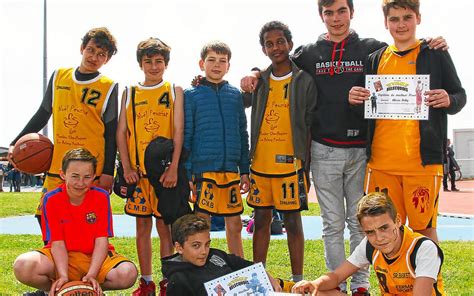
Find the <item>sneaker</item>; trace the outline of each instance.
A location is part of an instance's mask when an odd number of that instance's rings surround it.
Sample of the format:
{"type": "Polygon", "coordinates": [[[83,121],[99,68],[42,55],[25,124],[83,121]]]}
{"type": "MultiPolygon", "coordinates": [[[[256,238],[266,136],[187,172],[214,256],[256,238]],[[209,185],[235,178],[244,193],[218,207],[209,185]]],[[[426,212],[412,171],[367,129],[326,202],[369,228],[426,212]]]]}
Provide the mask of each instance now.
{"type": "Polygon", "coordinates": [[[354,296],[370,296],[370,294],[367,288],[361,287],[358,288],[351,291],[352,292],[351,295],[354,296]]]}
{"type": "Polygon", "coordinates": [[[159,288],[160,288],[159,292],[159,296],[166,296],[166,291],[168,283],[168,280],[166,279],[164,279],[159,282],[159,288]]]}
{"type": "Polygon", "coordinates": [[[147,283],[143,278],[140,278],[139,285],[139,286],[136,290],[132,292],[132,296],[155,296],[156,294],[156,287],[154,282],[152,281],[147,283]]]}
{"type": "Polygon", "coordinates": [[[36,290],[38,291],[30,292],[26,292],[22,295],[25,296],[46,296],[45,292],[41,290],[36,290]]]}
{"type": "Polygon", "coordinates": [[[347,291],[340,288],[341,287],[336,287],[335,289],[340,292],[344,294],[347,294],[347,291]]]}

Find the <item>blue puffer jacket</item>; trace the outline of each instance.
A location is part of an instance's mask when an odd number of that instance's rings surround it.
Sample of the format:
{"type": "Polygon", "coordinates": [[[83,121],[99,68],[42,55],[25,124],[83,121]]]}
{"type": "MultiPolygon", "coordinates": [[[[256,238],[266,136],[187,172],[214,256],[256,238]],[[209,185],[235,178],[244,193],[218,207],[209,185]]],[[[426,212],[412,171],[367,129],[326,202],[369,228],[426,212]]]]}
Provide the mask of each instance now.
{"type": "Polygon", "coordinates": [[[184,133],[184,147],[190,151],[190,155],[185,164],[189,177],[195,174],[207,172],[237,172],[244,174],[249,174],[249,145],[246,116],[244,110],[242,97],[240,91],[225,81],[218,84],[214,84],[204,80],[199,86],[186,89],[184,93],[185,126],[184,133]]]}

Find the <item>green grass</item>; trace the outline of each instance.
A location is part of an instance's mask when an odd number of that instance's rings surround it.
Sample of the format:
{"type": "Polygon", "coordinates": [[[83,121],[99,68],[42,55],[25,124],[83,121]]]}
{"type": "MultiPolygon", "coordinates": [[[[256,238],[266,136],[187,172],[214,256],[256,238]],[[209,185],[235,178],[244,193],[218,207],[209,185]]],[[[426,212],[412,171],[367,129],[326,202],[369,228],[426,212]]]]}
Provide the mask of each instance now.
{"type": "MultiPolygon", "coordinates": [[[[447,295],[474,295],[474,273],[473,262],[474,252],[472,243],[466,242],[442,242],[441,246],[445,253],[445,259],[443,267],[443,274],[447,295]]],[[[17,282],[13,275],[12,264],[15,258],[22,253],[43,246],[39,235],[0,235],[0,263],[0,273],[3,277],[0,281],[0,295],[19,295],[25,291],[31,291],[32,289],[17,282]]],[[[274,277],[289,278],[291,273],[289,264],[286,240],[272,240],[268,255],[267,269],[274,277]]],[[[305,267],[304,274],[307,279],[313,279],[326,272],[322,240],[308,240],[305,244],[305,267]]],[[[110,240],[119,252],[137,263],[134,238],[114,238],[110,240]]],[[[211,242],[213,247],[226,250],[226,241],[222,239],[215,239],[211,242]]],[[[161,279],[159,274],[160,264],[155,253],[153,262],[155,279],[161,279]]],[[[245,257],[251,261],[251,240],[244,240],[245,257]]],[[[372,271],[370,281],[373,288],[373,295],[378,295],[377,280],[372,271]]],[[[107,295],[129,295],[133,289],[114,293],[108,291],[107,295]]],[[[159,250],[159,240],[154,237],[153,242],[154,250],[159,250]]]]}
{"type": "MultiPolygon", "coordinates": [[[[0,217],[16,216],[23,215],[31,215],[35,213],[41,193],[39,192],[32,192],[10,193],[5,192],[0,194],[0,198],[2,205],[0,208],[0,217]]],[[[125,200],[112,193],[111,199],[111,203],[113,214],[124,214],[124,209],[125,200]]],[[[303,211],[301,215],[312,216],[316,216],[320,215],[319,205],[315,203],[309,203],[309,211],[303,211]]],[[[248,207],[244,201],[244,211],[243,215],[250,215],[252,208],[248,207]]]]}
{"type": "MultiPolygon", "coordinates": [[[[445,289],[448,295],[474,295],[474,244],[470,242],[443,241],[440,245],[445,255],[443,270],[445,289]]],[[[0,295],[19,295],[23,292],[33,290],[17,282],[12,271],[12,265],[16,257],[22,253],[43,246],[39,235],[0,235],[0,272],[1,276],[0,283],[0,295]]],[[[40,193],[1,193],[0,198],[2,205],[0,209],[0,217],[4,217],[20,215],[30,215],[35,212],[40,193]]],[[[287,244],[285,240],[272,240],[268,254],[267,270],[274,276],[284,278],[289,278],[291,274],[287,244]]],[[[305,245],[305,278],[313,279],[325,272],[324,253],[322,240],[306,240],[305,245]]],[[[118,251],[134,262],[138,262],[136,254],[134,238],[117,237],[110,240],[118,251]]],[[[123,214],[124,200],[113,194],[111,201],[114,214],[123,214]]],[[[244,247],[246,258],[251,260],[252,240],[244,240],[244,247]]],[[[319,208],[317,204],[310,204],[310,209],[303,212],[303,215],[319,215],[319,208]]],[[[159,279],[160,265],[155,252],[153,262],[155,279],[159,279]]],[[[212,243],[213,247],[226,250],[226,241],[222,239],[214,239],[212,243]]],[[[373,295],[378,295],[377,281],[372,271],[370,281],[373,288],[373,295]]],[[[107,295],[130,295],[133,288],[119,293],[107,293],[107,295]]],[[[154,250],[159,251],[159,240],[154,237],[153,242],[154,250]]],[[[251,208],[246,207],[243,215],[250,215],[251,208]]]]}

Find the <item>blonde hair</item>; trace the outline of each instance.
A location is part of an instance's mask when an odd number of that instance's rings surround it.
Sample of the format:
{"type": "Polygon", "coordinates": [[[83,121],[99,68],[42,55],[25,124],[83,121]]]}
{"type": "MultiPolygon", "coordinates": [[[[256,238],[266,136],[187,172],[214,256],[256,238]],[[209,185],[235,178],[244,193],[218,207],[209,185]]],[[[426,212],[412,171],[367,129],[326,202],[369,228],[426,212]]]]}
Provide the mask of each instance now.
{"type": "Polygon", "coordinates": [[[397,211],[391,199],[386,193],[382,192],[372,192],[362,197],[358,204],[357,209],[357,217],[360,223],[362,218],[369,216],[378,216],[383,214],[388,213],[394,222],[397,216],[397,211]]]}

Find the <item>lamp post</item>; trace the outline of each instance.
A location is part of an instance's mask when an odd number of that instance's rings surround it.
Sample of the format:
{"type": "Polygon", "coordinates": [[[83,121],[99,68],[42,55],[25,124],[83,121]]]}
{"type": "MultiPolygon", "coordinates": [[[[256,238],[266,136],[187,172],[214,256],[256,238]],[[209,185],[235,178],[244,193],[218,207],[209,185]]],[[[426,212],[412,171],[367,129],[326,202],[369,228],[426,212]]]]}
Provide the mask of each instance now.
{"type": "MultiPolygon", "coordinates": [[[[45,94],[47,87],[47,0],[44,0],[44,6],[43,33],[43,94],[45,94]]],[[[42,131],[43,135],[48,136],[48,124],[46,124],[42,131]]]]}

